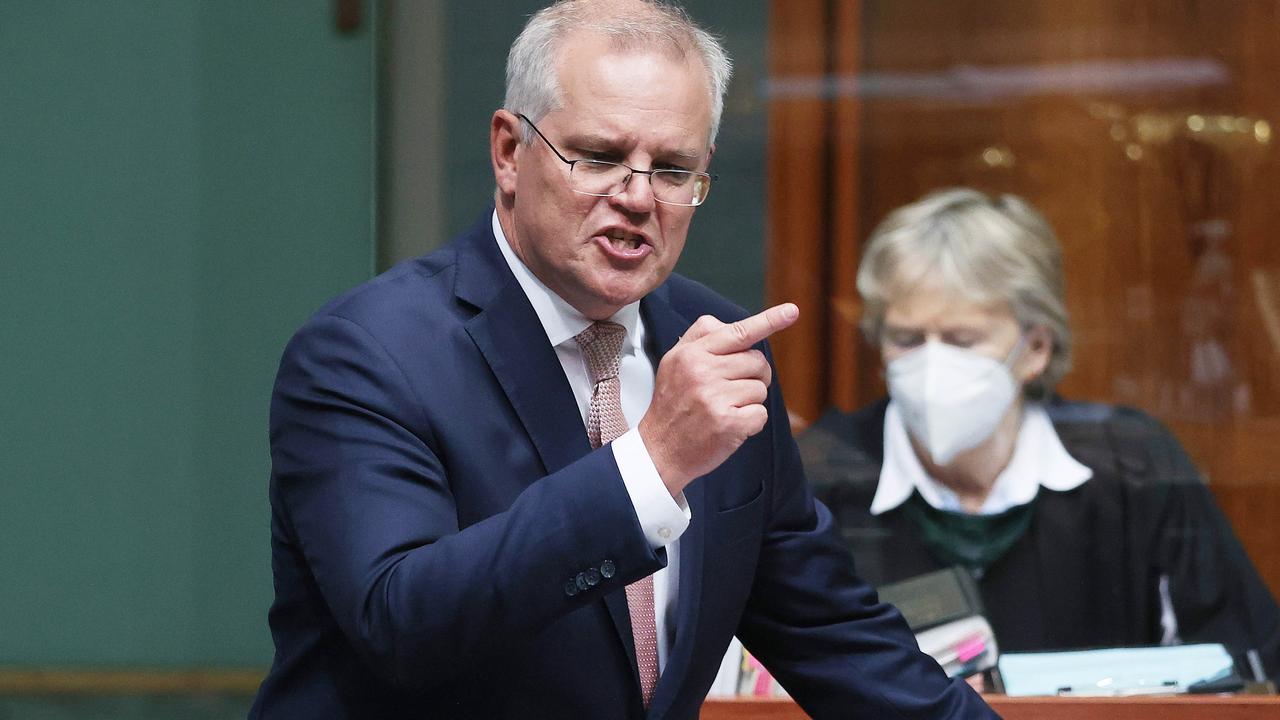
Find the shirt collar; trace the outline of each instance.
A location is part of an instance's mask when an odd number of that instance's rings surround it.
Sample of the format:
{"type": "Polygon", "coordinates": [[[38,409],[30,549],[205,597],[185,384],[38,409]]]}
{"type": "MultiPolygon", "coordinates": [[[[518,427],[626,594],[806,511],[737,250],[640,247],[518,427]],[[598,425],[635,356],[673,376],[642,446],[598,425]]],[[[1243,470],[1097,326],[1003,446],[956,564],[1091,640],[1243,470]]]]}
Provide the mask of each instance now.
{"type": "MultiPolygon", "coordinates": [[[[548,288],[516,255],[504,233],[495,210],[492,216],[492,229],[499,248],[510,269],[530,302],[552,346],[558,346],[573,339],[593,322],[548,288]]],[[[643,342],[643,329],[639,319],[639,300],[623,307],[609,319],[623,326],[627,330],[623,352],[631,354],[638,352],[643,342]]]]}
{"type": "MultiPolygon", "coordinates": [[[[980,510],[980,514],[994,514],[1031,501],[1041,487],[1060,492],[1072,490],[1092,478],[1092,470],[1079,462],[1066,451],[1043,406],[1037,403],[1029,403],[1024,409],[1022,422],[1011,461],[997,478],[988,497],[980,510]]],[[[962,510],[958,497],[952,490],[928,475],[912,448],[899,408],[891,400],[885,415],[884,442],[884,460],[870,513],[878,515],[900,506],[917,490],[931,507],[958,512],[962,510]]]]}

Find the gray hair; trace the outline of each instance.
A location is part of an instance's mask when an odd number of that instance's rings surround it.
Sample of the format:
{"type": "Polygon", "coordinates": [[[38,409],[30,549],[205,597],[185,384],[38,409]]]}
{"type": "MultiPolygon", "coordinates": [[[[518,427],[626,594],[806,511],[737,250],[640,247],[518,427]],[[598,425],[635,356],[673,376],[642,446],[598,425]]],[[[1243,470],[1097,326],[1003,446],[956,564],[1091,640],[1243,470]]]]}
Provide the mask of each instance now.
{"type": "Polygon", "coordinates": [[[1046,398],[1071,366],[1071,338],[1065,302],[1061,250],[1053,231],[1043,216],[1025,201],[1011,194],[993,197],[969,188],[940,190],[892,212],[872,233],[862,257],[856,284],[863,301],[862,330],[873,343],[879,344],[886,309],[894,294],[914,287],[924,281],[939,282],[944,289],[977,303],[1007,303],[1022,327],[1046,326],[1052,336],[1051,355],[1044,374],[1028,383],[1025,394],[1034,398],[1046,398]]]}
{"type": "MultiPolygon", "coordinates": [[[[731,61],[717,38],[694,23],[684,9],[662,0],[560,0],[534,14],[514,42],[508,56],[504,108],[515,113],[523,113],[535,122],[561,105],[557,57],[561,41],[572,32],[583,30],[605,35],[621,48],[665,47],[682,58],[690,51],[696,52],[706,69],[712,108],[708,145],[714,144],[723,110],[724,98],[732,71],[731,61]]],[[[532,138],[532,132],[526,126],[523,130],[526,145],[532,138]]]]}

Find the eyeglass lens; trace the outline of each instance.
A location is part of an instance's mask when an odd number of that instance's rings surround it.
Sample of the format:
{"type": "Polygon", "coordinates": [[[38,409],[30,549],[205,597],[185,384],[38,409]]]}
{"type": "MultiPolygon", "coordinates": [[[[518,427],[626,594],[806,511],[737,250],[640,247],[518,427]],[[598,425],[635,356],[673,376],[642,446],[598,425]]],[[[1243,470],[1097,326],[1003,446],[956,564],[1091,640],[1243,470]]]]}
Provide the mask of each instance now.
{"type": "MultiPolygon", "coordinates": [[[[628,167],[611,162],[588,160],[577,160],[570,174],[571,187],[577,192],[600,196],[611,196],[621,194],[633,173],[628,167]]],[[[709,180],[704,174],[678,170],[656,170],[648,174],[655,199],[666,203],[692,206],[700,204],[705,198],[709,189],[709,180]]]]}

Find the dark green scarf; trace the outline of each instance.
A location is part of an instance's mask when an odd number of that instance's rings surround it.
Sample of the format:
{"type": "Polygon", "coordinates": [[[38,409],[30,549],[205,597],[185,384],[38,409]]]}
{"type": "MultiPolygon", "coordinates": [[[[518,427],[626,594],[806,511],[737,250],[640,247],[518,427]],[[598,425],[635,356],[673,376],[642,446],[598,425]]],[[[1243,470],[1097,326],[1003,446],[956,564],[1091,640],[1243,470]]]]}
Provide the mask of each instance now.
{"type": "Polygon", "coordinates": [[[937,509],[927,503],[916,491],[902,507],[904,512],[920,529],[922,538],[931,555],[945,566],[961,565],[980,577],[988,567],[1004,555],[1027,531],[1032,520],[1035,500],[992,515],[975,515],[937,509]]]}

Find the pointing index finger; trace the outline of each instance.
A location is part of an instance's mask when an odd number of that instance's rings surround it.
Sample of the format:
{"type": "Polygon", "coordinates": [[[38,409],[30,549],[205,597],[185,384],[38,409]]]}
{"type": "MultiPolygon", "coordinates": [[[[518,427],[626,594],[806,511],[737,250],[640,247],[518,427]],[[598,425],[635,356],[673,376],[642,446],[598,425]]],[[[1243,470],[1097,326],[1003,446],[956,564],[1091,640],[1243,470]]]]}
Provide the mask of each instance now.
{"type": "Polygon", "coordinates": [[[783,303],[767,309],[757,314],[721,327],[709,333],[702,339],[709,351],[716,354],[728,354],[743,351],[773,334],[790,326],[795,323],[799,315],[798,307],[791,303],[783,303]]]}

